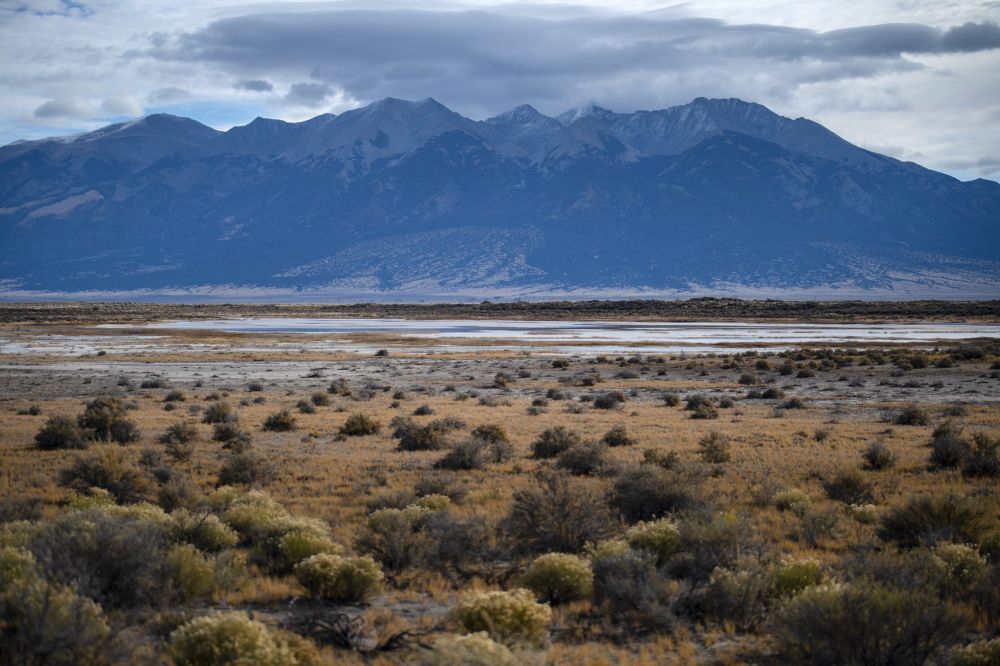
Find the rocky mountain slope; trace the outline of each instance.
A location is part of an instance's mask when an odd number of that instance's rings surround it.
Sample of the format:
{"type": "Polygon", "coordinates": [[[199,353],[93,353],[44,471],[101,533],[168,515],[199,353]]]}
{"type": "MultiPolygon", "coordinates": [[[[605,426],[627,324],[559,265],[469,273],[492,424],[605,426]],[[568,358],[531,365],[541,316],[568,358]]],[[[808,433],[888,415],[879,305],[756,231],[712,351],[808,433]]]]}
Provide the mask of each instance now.
{"type": "Polygon", "coordinates": [[[0,149],[0,289],[4,292],[110,292],[428,295],[659,293],[766,292],[975,295],[1000,294],[1000,183],[982,180],[968,182],[858,148],[810,120],[784,118],[755,103],[700,98],[680,107],[623,114],[592,106],[550,118],[525,105],[484,121],[469,120],[431,99],[411,102],[389,98],[339,115],[326,114],[298,124],[263,118],[223,133],[186,118],[158,114],[75,137],[13,143],[0,149]]]}

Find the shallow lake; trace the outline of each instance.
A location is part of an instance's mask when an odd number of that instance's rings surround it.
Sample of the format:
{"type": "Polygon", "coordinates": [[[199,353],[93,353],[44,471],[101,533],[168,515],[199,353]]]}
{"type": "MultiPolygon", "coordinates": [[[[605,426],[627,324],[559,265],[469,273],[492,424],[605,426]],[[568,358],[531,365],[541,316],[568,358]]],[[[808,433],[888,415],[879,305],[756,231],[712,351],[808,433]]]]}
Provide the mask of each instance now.
{"type": "MultiPolygon", "coordinates": [[[[983,337],[1000,338],[1000,324],[964,324],[960,323],[826,324],[720,322],[647,322],[476,320],[418,320],[350,318],[244,318],[223,320],[183,320],[147,324],[150,329],[202,330],[241,333],[294,333],[343,336],[362,334],[384,334],[424,340],[438,351],[485,348],[517,349],[530,348],[563,352],[576,350],[594,353],[610,353],[632,349],[657,353],[737,351],[763,346],[785,348],[803,344],[840,345],[874,347],[898,343],[933,345],[940,342],[983,337]],[[461,341],[476,341],[473,347],[462,346],[461,341]]],[[[340,345],[348,350],[354,345],[340,345]]]]}

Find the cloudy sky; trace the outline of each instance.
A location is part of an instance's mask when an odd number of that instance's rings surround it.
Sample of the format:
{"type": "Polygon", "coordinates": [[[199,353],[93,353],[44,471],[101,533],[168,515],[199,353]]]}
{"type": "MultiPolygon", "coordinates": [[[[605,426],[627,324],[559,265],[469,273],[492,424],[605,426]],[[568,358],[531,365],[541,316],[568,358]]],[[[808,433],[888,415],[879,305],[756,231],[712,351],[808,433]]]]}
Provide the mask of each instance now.
{"type": "Polygon", "coordinates": [[[419,99],[430,96],[472,118],[485,118],[525,102],[550,115],[591,102],[619,111],[661,108],[690,101],[693,97],[737,97],[763,104],[784,115],[810,117],[859,145],[963,177],[1000,179],[1000,0],[694,0],[672,4],[642,0],[493,1],[415,2],[411,1],[267,2],[148,0],[0,0],[0,143],[92,129],[109,122],[153,112],[183,114],[224,130],[260,115],[298,121],[325,112],[340,112],[386,96],[419,99]]]}

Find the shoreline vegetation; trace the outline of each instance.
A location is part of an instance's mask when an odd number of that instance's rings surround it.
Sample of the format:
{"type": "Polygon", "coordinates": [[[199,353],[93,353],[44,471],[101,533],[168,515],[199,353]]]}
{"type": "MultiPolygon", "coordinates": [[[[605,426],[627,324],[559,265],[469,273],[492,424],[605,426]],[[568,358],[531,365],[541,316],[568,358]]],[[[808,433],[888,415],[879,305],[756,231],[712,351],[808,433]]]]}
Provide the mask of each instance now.
{"type": "Polygon", "coordinates": [[[966,301],[925,300],[911,301],[813,301],[747,300],[723,298],[695,298],[687,300],[594,300],[582,301],[447,303],[421,304],[397,303],[310,304],[265,303],[197,304],[137,302],[20,302],[0,303],[0,323],[85,323],[140,322],[175,319],[210,319],[248,317],[345,317],[427,319],[598,320],[642,320],[709,321],[733,320],[790,321],[808,323],[841,323],[931,321],[1000,322],[1000,300],[966,301]]]}

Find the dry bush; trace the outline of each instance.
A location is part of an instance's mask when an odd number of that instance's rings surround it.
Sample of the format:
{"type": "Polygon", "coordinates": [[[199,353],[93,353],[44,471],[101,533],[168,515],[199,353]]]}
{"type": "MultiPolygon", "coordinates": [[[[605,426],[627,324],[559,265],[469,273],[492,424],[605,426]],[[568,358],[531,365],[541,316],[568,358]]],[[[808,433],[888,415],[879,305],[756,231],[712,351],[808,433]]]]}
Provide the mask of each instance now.
{"type": "Polygon", "coordinates": [[[73,418],[58,415],[49,417],[46,423],[35,436],[36,447],[42,450],[67,449],[85,449],[90,445],[85,432],[73,418]]]}
{"type": "Polygon", "coordinates": [[[277,476],[277,469],[273,463],[261,456],[250,453],[231,453],[225,460],[219,472],[217,485],[223,486],[238,484],[254,486],[262,486],[272,482],[277,476]]]}
{"type": "Polygon", "coordinates": [[[70,467],[63,470],[60,475],[60,484],[80,492],[88,492],[92,487],[107,490],[117,502],[124,504],[139,502],[147,499],[150,491],[150,480],[142,469],[134,465],[123,451],[116,449],[105,449],[85,456],[77,457],[70,467]]]}
{"type": "Polygon", "coordinates": [[[891,541],[904,548],[932,545],[942,542],[981,543],[991,526],[991,501],[982,497],[964,495],[954,492],[948,492],[943,494],[914,496],[906,503],[889,511],[882,517],[879,535],[884,540],[891,541]]]}
{"type": "Polygon", "coordinates": [[[670,598],[665,590],[665,581],[657,574],[655,556],[649,553],[626,550],[613,552],[595,557],[593,564],[594,582],[594,602],[612,621],[646,630],[668,630],[674,623],[675,619],[670,598]]]}
{"type": "Polygon", "coordinates": [[[535,458],[551,458],[555,457],[572,446],[579,444],[582,440],[579,434],[562,426],[555,426],[541,433],[536,441],[532,443],[532,453],[535,458]]]}
{"type": "Polygon", "coordinates": [[[491,441],[477,437],[473,437],[453,445],[447,454],[435,463],[435,468],[450,470],[467,470],[480,469],[489,464],[500,463],[509,460],[513,454],[513,448],[511,444],[504,440],[491,441]]]}
{"type": "Polygon", "coordinates": [[[339,429],[340,434],[346,436],[364,436],[377,434],[381,427],[380,422],[364,414],[357,413],[349,416],[343,425],[339,429]]]}
{"type": "Polygon", "coordinates": [[[812,587],[795,597],[783,607],[778,617],[777,634],[784,657],[792,662],[836,666],[843,664],[922,664],[957,640],[967,626],[967,620],[949,605],[924,591],[892,588],[873,583],[859,583],[852,584],[835,584],[812,587]]]}
{"type": "Polygon", "coordinates": [[[882,442],[877,441],[869,444],[862,455],[866,469],[873,471],[881,471],[892,468],[897,462],[898,456],[893,452],[882,442]]]}
{"type": "Polygon", "coordinates": [[[504,530],[512,540],[515,550],[522,552],[557,552],[580,553],[588,542],[595,542],[610,535],[613,525],[603,494],[589,484],[558,473],[542,473],[537,475],[533,486],[515,493],[510,512],[504,523],[504,530]]]}
{"type": "Polygon", "coordinates": [[[627,469],[615,480],[611,503],[627,521],[632,522],[655,519],[674,512],[692,509],[702,504],[703,498],[702,488],[704,477],[695,470],[673,470],[651,465],[642,465],[627,469]]]}
{"type": "Polygon", "coordinates": [[[124,404],[116,398],[97,398],[87,404],[84,411],[77,419],[80,427],[95,438],[108,441],[114,441],[122,444],[138,440],[141,436],[135,423],[126,417],[124,404]]]}
{"type": "Polygon", "coordinates": [[[973,437],[972,444],[966,456],[962,469],[964,475],[972,477],[986,477],[995,478],[1000,476],[1000,438],[992,438],[984,433],[976,433],[973,437]]]}
{"type": "Polygon", "coordinates": [[[902,410],[895,418],[894,423],[898,425],[917,426],[927,426],[930,422],[930,417],[926,410],[916,405],[910,405],[902,410]]]}
{"type": "Polygon", "coordinates": [[[714,430],[698,441],[699,450],[699,454],[704,462],[715,464],[719,464],[729,462],[731,458],[730,447],[730,442],[728,437],[714,430]]]}
{"type": "Polygon", "coordinates": [[[590,475],[598,472],[605,466],[609,446],[601,442],[581,442],[570,447],[559,454],[556,463],[557,467],[575,475],[590,475]]]}
{"type": "Polygon", "coordinates": [[[618,424],[606,432],[600,441],[610,447],[631,446],[636,445],[638,441],[630,436],[626,427],[624,424],[618,424]]]}
{"type": "Polygon", "coordinates": [[[296,426],[296,421],[294,416],[287,410],[281,410],[265,418],[262,429],[266,431],[283,432],[287,432],[295,430],[296,426]]]}
{"type": "Polygon", "coordinates": [[[251,434],[246,430],[241,427],[237,421],[229,421],[221,423],[216,423],[213,428],[212,440],[223,443],[223,448],[231,450],[235,453],[245,453],[250,447],[252,440],[251,434]]]}
{"type": "Polygon", "coordinates": [[[871,503],[874,498],[874,484],[866,478],[860,470],[853,468],[842,468],[831,477],[823,480],[822,484],[825,492],[830,499],[837,500],[849,505],[857,505],[871,503]]]}
{"type": "Polygon", "coordinates": [[[236,420],[236,415],[232,408],[228,403],[218,401],[212,403],[205,408],[202,414],[202,422],[208,424],[218,424],[230,422],[236,420]]]}

